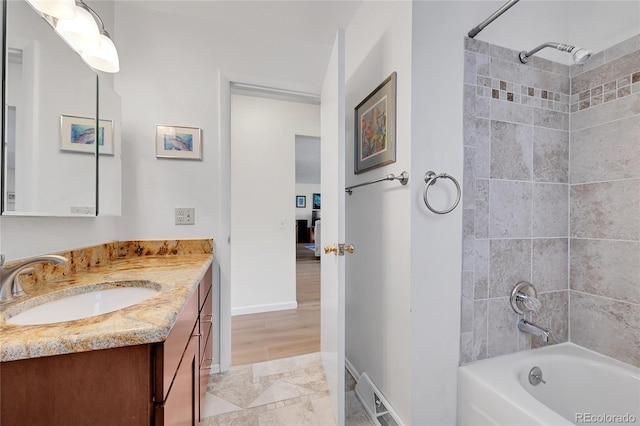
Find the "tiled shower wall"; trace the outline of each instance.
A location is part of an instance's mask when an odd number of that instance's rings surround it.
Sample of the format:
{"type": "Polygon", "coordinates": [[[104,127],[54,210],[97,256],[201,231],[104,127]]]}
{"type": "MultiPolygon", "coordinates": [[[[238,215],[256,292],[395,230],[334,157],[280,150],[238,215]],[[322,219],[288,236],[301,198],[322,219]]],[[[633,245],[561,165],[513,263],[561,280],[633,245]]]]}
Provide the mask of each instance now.
{"type": "Polygon", "coordinates": [[[543,345],[540,339],[517,331],[518,315],[510,308],[509,295],[513,286],[523,279],[536,285],[543,307],[529,319],[551,330],[553,343],[568,341],[571,328],[571,341],[637,365],[640,340],[640,138],[638,115],[640,111],[640,75],[636,74],[640,36],[596,55],[588,65],[568,67],[536,57],[527,65],[519,63],[518,52],[470,39],[465,42],[464,188],[461,344],[461,364],[543,345]],[[571,321],[569,317],[569,299],[571,303],[571,321]]]}
{"type": "Polygon", "coordinates": [[[568,337],[568,282],[569,130],[570,90],[569,67],[535,57],[529,64],[520,64],[518,52],[468,38],[465,47],[464,175],[463,222],[463,265],[461,337],[461,362],[465,363],[534,347],[540,344],[540,340],[519,332],[516,325],[520,316],[511,309],[509,298],[512,289],[520,280],[534,283],[543,307],[531,320],[551,330],[554,342],[565,342],[568,337]]]}
{"type": "Polygon", "coordinates": [[[571,66],[570,187],[570,340],[577,344],[640,367],[640,35],[595,55],[584,68],[571,66]]]}

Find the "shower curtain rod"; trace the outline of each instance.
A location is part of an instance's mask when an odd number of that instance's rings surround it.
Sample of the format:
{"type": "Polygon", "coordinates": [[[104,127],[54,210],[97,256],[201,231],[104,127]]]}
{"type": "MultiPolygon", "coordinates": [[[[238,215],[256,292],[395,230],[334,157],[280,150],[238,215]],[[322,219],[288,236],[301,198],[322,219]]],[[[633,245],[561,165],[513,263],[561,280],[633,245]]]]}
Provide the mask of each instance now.
{"type": "Polygon", "coordinates": [[[481,23],[468,32],[468,37],[473,38],[481,31],[492,22],[497,18],[518,2],[520,0],[510,0],[500,8],[481,23]]]}

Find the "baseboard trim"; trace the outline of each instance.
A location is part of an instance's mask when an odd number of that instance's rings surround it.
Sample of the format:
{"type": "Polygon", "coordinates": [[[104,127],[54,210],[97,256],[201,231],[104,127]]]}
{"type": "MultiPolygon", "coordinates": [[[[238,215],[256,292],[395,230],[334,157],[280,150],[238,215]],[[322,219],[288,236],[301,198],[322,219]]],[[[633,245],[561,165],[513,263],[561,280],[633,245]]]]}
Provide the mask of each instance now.
{"type": "Polygon", "coordinates": [[[360,379],[360,374],[346,356],[345,357],[345,366],[357,383],[360,379]]]}
{"type": "Polygon", "coordinates": [[[297,309],[297,301],[288,302],[269,304],[264,304],[251,306],[232,308],[231,313],[232,316],[241,315],[261,313],[279,311],[284,310],[297,309]]]}

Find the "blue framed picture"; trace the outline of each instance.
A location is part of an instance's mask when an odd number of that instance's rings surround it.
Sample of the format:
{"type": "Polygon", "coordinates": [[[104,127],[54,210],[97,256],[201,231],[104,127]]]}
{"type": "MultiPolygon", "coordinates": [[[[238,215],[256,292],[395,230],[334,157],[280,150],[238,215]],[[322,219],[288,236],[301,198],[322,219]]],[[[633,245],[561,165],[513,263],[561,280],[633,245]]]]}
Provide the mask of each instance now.
{"type": "Polygon", "coordinates": [[[299,208],[306,208],[306,196],[301,195],[297,195],[296,198],[296,207],[299,208]]]}
{"type": "Polygon", "coordinates": [[[313,209],[316,210],[320,210],[321,208],[321,194],[319,193],[313,193],[313,209]]]}

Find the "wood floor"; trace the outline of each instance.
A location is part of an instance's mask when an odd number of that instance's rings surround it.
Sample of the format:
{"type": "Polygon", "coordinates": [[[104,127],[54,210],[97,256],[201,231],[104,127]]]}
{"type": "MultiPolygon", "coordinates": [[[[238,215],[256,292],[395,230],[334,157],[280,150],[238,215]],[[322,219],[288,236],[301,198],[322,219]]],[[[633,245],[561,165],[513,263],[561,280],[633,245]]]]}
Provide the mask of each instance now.
{"type": "Polygon", "coordinates": [[[242,315],[232,317],[232,365],[239,365],[248,364],[319,351],[320,347],[320,262],[311,250],[304,248],[302,244],[296,244],[296,265],[297,309],[257,314],[242,315]]]}

